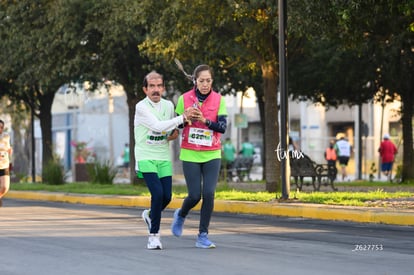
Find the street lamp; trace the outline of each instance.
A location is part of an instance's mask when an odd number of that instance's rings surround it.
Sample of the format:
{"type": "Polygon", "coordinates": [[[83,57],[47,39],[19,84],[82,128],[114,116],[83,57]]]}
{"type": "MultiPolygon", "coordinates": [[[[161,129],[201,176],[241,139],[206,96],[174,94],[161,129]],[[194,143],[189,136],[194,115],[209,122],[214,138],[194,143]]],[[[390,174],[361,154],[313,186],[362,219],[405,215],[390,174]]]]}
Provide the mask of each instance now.
{"type": "Polygon", "coordinates": [[[108,80],[105,80],[104,83],[106,89],[108,93],[108,118],[109,124],[108,128],[109,144],[109,159],[112,164],[114,162],[113,133],[113,117],[112,115],[114,111],[114,99],[111,92],[112,86],[112,82],[108,80]]]}
{"type": "Polygon", "coordinates": [[[241,93],[240,105],[239,114],[236,115],[235,121],[235,125],[237,128],[237,152],[241,151],[240,150],[241,138],[241,134],[242,128],[248,128],[247,117],[244,113],[243,106],[244,97],[249,98],[251,97],[249,93],[250,89],[247,90],[241,93]]]}
{"type": "MultiPolygon", "coordinates": [[[[281,103],[280,107],[281,121],[281,129],[280,133],[281,139],[281,149],[287,152],[288,144],[288,132],[288,106],[287,83],[287,70],[286,66],[287,60],[286,61],[287,51],[287,40],[286,36],[287,28],[287,22],[286,18],[287,10],[286,0],[279,0],[279,4],[278,8],[279,12],[279,71],[280,93],[280,97],[281,103]]],[[[286,154],[288,158],[283,158],[281,161],[281,171],[282,193],[282,199],[289,199],[290,185],[290,175],[289,158],[289,154],[286,154]]]]}

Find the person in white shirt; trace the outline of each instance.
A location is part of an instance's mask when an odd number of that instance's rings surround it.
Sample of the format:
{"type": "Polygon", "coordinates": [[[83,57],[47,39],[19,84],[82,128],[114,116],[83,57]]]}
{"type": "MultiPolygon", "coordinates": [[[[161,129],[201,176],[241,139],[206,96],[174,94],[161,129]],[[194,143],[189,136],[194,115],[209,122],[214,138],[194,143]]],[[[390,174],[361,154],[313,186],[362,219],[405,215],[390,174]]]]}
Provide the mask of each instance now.
{"type": "Polygon", "coordinates": [[[9,190],[10,186],[10,163],[12,152],[12,148],[10,145],[10,135],[4,132],[4,121],[0,119],[0,208],[2,205],[2,199],[6,194],[9,190]]]}
{"type": "Polygon", "coordinates": [[[341,135],[339,140],[336,143],[334,147],[336,151],[339,163],[341,168],[342,180],[344,181],[348,179],[347,177],[347,173],[346,169],[350,158],[351,156],[352,148],[348,140],[346,140],[344,135],[341,135]]]}
{"type": "Polygon", "coordinates": [[[162,98],[165,88],[163,76],[154,71],[146,75],[143,82],[143,90],[147,97],[137,103],[135,112],[134,127],[135,146],[134,150],[136,159],[135,168],[138,177],[144,179],[151,194],[151,208],[143,211],[142,217],[148,227],[149,235],[147,246],[148,249],[162,249],[159,232],[161,220],[161,213],[171,201],[172,191],[172,173],[173,173],[169,141],[176,139],[178,135],[177,127],[189,119],[193,119],[194,115],[192,111],[194,108],[188,108],[182,115],[175,117],[174,106],[172,102],[162,98]]]}

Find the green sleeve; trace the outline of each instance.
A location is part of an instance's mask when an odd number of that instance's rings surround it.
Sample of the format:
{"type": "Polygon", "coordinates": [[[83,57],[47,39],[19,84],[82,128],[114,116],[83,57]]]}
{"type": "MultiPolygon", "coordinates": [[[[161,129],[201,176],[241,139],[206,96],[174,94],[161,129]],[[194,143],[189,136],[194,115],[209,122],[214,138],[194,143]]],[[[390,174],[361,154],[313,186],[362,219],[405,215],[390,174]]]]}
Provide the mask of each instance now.
{"type": "Polygon", "coordinates": [[[175,109],[175,112],[180,115],[184,113],[184,103],[183,96],[180,96],[178,100],[177,105],[175,109]]]}
{"type": "Polygon", "coordinates": [[[218,113],[218,115],[227,115],[228,113],[227,114],[226,104],[224,96],[221,97],[220,105],[218,113]]]}

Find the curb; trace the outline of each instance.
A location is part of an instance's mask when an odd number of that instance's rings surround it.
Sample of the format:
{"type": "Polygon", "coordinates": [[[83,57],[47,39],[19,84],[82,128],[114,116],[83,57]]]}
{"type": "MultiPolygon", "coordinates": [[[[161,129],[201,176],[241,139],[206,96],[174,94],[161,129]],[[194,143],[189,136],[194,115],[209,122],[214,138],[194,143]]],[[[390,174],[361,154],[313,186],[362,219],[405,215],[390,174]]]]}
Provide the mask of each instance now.
{"type": "MultiPolygon", "coordinates": [[[[249,214],[305,218],[325,220],[348,221],[362,223],[374,223],[394,225],[414,226],[414,212],[407,210],[366,207],[347,207],[312,204],[269,202],[262,203],[258,202],[230,201],[219,200],[215,200],[214,212],[249,214]]],[[[151,198],[142,196],[123,196],[105,195],[99,196],[93,195],[71,194],[37,191],[38,192],[24,191],[9,191],[5,197],[17,199],[47,201],[73,203],[96,205],[135,207],[149,207],[151,198]]],[[[183,199],[173,199],[167,208],[174,209],[181,207],[183,199]]],[[[199,210],[201,205],[197,205],[194,209],[199,210]]]]}

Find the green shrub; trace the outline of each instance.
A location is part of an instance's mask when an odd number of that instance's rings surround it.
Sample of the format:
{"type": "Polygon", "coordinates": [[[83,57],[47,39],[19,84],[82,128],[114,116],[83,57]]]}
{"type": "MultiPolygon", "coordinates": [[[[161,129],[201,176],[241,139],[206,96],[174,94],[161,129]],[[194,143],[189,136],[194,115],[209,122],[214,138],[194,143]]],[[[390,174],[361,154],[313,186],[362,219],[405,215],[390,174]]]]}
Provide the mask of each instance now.
{"type": "Polygon", "coordinates": [[[55,158],[48,162],[42,170],[42,179],[43,183],[51,185],[63,185],[65,182],[65,175],[63,166],[61,165],[59,160],[55,158]]]}
{"type": "Polygon", "coordinates": [[[104,161],[102,162],[96,161],[93,165],[87,166],[89,176],[92,183],[103,184],[112,184],[117,172],[115,168],[111,162],[109,161],[104,161]]]}

